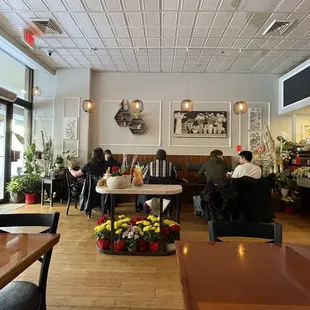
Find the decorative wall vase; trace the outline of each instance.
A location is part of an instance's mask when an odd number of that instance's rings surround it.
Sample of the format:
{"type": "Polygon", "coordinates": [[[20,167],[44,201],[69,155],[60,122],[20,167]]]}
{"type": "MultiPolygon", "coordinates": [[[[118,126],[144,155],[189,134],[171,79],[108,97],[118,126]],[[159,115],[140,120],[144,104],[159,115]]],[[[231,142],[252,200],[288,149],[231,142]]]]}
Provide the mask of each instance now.
{"type": "Polygon", "coordinates": [[[122,176],[112,176],[108,178],[107,182],[107,186],[110,188],[114,189],[118,189],[125,188],[127,184],[126,181],[126,179],[122,176]]]}
{"type": "Polygon", "coordinates": [[[175,243],[166,243],[166,252],[171,252],[175,250],[175,243]]]}

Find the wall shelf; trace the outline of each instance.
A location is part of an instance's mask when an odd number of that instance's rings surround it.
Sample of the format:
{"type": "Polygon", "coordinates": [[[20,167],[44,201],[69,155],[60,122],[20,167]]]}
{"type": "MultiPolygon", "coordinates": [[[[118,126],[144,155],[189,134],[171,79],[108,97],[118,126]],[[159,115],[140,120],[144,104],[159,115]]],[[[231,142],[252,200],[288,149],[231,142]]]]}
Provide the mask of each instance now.
{"type": "Polygon", "coordinates": [[[120,109],[119,109],[114,118],[119,127],[127,127],[129,125],[133,118],[129,111],[130,110],[120,109]]]}
{"type": "Polygon", "coordinates": [[[145,130],[146,130],[146,126],[144,122],[141,118],[133,118],[129,124],[128,127],[130,130],[132,134],[136,135],[140,135],[144,134],[145,130]]]}

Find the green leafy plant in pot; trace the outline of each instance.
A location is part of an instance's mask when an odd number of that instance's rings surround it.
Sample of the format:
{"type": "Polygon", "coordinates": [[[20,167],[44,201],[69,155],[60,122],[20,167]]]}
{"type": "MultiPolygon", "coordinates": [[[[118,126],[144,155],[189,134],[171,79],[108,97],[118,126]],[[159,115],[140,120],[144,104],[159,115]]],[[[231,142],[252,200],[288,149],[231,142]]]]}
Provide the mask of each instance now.
{"type": "Polygon", "coordinates": [[[17,177],[16,177],[9,182],[7,183],[6,188],[7,192],[11,193],[10,194],[10,200],[15,203],[20,203],[24,202],[25,198],[24,195],[22,191],[23,190],[22,186],[21,177],[19,176],[17,177]]]}
{"type": "Polygon", "coordinates": [[[37,202],[37,197],[40,190],[40,185],[41,183],[39,175],[35,174],[28,174],[21,176],[22,190],[24,192],[25,196],[26,204],[33,204],[37,202]]]}
{"type": "Polygon", "coordinates": [[[275,183],[280,190],[283,197],[287,197],[289,193],[289,191],[292,186],[293,180],[292,181],[292,176],[290,172],[286,170],[284,170],[277,178],[275,183]]]}

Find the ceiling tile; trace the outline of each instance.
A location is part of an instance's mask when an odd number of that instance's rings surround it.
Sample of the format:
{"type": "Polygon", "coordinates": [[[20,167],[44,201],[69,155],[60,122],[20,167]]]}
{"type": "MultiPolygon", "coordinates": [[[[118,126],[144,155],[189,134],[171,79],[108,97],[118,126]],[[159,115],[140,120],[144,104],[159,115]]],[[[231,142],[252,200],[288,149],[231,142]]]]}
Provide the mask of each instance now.
{"type": "Polygon", "coordinates": [[[152,11],[157,10],[155,11],[159,10],[159,1],[149,0],[145,0],[143,1],[144,5],[144,9],[147,11],[152,11]]]}
{"type": "Polygon", "coordinates": [[[139,0],[123,0],[124,5],[124,9],[130,11],[140,11],[140,9],[139,0]]]}
{"type": "Polygon", "coordinates": [[[310,2],[307,0],[304,1],[303,0],[297,8],[296,7],[296,12],[310,12],[310,2]]]}
{"type": "Polygon", "coordinates": [[[132,47],[132,44],[130,39],[120,39],[118,40],[120,47],[132,47]]]}
{"type": "Polygon", "coordinates": [[[205,46],[208,47],[217,47],[218,43],[219,43],[220,39],[212,38],[210,38],[206,40],[205,46]]]}
{"type": "Polygon", "coordinates": [[[263,0],[259,1],[255,0],[241,0],[241,2],[239,6],[239,10],[251,12],[269,12],[273,11],[282,0],[263,0]]]}
{"type": "Polygon", "coordinates": [[[174,54],[174,49],[172,48],[166,48],[161,50],[161,54],[166,56],[170,56],[174,54]]]}
{"type": "Polygon", "coordinates": [[[85,6],[88,10],[94,11],[98,11],[98,12],[103,10],[103,8],[101,4],[100,0],[83,0],[83,2],[85,6]]]}
{"type": "Polygon", "coordinates": [[[178,38],[176,41],[176,46],[181,47],[188,47],[189,45],[190,38],[178,38]]]}
{"type": "Polygon", "coordinates": [[[134,37],[144,37],[144,29],[141,27],[132,27],[134,28],[130,28],[131,35],[134,37]]]}
{"type": "Polygon", "coordinates": [[[199,12],[197,16],[197,20],[196,25],[199,27],[208,27],[210,25],[214,14],[210,12],[199,12]]]}
{"type": "Polygon", "coordinates": [[[145,13],[144,15],[146,23],[146,25],[151,26],[159,26],[160,22],[160,17],[159,13],[145,13]]]}
{"type": "Polygon", "coordinates": [[[201,8],[203,10],[215,10],[217,8],[218,4],[221,1],[219,0],[203,0],[203,2],[201,8]]]}
{"type": "Polygon", "coordinates": [[[94,48],[100,48],[104,47],[104,46],[101,40],[99,39],[90,39],[88,40],[89,42],[91,47],[94,48]]]}
{"type": "Polygon", "coordinates": [[[160,28],[158,27],[147,27],[146,30],[147,37],[153,38],[156,37],[160,37],[160,28]]]}
{"type": "Polygon", "coordinates": [[[176,35],[176,27],[162,27],[163,31],[163,37],[175,37],[176,35]]]}
{"type": "Polygon", "coordinates": [[[191,46],[196,47],[202,47],[204,45],[205,39],[203,38],[193,38],[191,42],[191,46]]]}
{"type": "Polygon", "coordinates": [[[250,12],[237,12],[234,16],[230,25],[234,27],[236,27],[241,26],[241,27],[245,26],[250,17],[251,17],[252,13],[250,12]]]}
{"type": "Polygon", "coordinates": [[[147,45],[150,47],[160,47],[160,39],[158,38],[149,38],[151,39],[147,39],[147,45]]]}
{"type": "Polygon", "coordinates": [[[251,38],[255,35],[258,30],[258,28],[254,27],[247,27],[243,29],[239,35],[240,38],[251,38]]]}
{"type": "Polygon", "coordinates": [[[73,14],[79,26],[81,31],[85,34],[86,37],[98,37],[98,33],[96,31],[87,14],[85,13],[75,13],[77,14],[73,14]]]}
{"type": "MultiPolygon", "coordinates": [[[[82,52],[81,49],[70,49],[70,53],[75,56],[80,56],[84,54],[82,52]]],[[[68,54],[63,54],[66,55],[68,54]]]]}
{"type": "Polygon", "coordinates": [[[156,56],[160,55],[160,49],[152,49],[150,50],[149,51],[149,55],[152,56],[156,56]]]}
{"type": "Polygon", "coordinates": [[[134,38],[133,41],[135,47],[140,47],[138,48],[145,47],[146,47],[146,43],[144,38],[134,38]]]}
{"type": "Polygon", "coordinates": [[[187,12],[185,13],[181,13],[180,16],[180,26],[192,26],[194,21],[195,15],[195,13],[191,13],[187,12]]]}
{"type": "Polygon", "coordinates": [[[109,48],[114,47],[118,47],[117,41],[114,39],[104,39],[103,42],[106,47],[111,47],[109,48]]]}
{"type": "Polygon", "coordinates": [[[268,49],[273,49],[276,45],[280,43],[280,39],[270,39],[266,41],[261,47],[261,48],[268,49]]]}
{"type": "Polygon", "coordinates": [[[212,56],[214,53],[214,49],[204,49],[202,52],[202,56],[212,56]]]}
{"type": "Polygon", "coordinates": [[[227,27],[226,31],[224,35],[224,37],[226,37],[233,38],[238,37],[238,36],[242,29],[241,27],[227,27]]]}
{"type": "MultiPolygon", "coordinates": [[[[126,26],[126,21],[125,23],[124,17],[122,13],[110,13],[109,15],[111,22],[112,26],[115,27],[119,27],[126,26]]],[[[117,0],[113,0],[115,1],[117,0]]]]}
{"type": "Polygon", "coordinates": [[[122,56],[122,54],[121,50],[117,49],[107,49],[107,50],[111,56],[122,56]]]}
{"type": "Polygon", "coordinates": [[[249,48],[260,48],[265,41],[264,39],[255,39],[251,40],[249,44],[246,46],[249,48]]]}
{"type": "MultiPolygon", "coordinates": [[[[59,48],[54,50],[58,53],[58,54],[62,56],[63,55],[70,55],[70,53],[67,49],[59,48]]],[[[80,51],[79,49],[78,51],[80,51]]],[[[72,51],[71,52],[72,54],[72,51]]]]}
{"type": "Polygon", "coordinates": [[[29,7],[22,2],[24,1],[20,0],[10,0],[9,3],[13,8],[13,9],[18,10],[24,10],[28,11],[29,9],[29,7]]]}
{"type": "Polygon", "coordinates": [[[163,13],[163,26],[175,26],[177,23],[177,13],[172,13],[168,12],[170,13],[163,13]]]}
{"type": "Polygon", "coordinates": [[[178,30],[178,37],[190,37],[192,32],[192,27],[179,27],[178,30]]]}
{"type": "Polygon", "coordinates": [[[294,1],[290,0],[283,0],[283,2],[277,7],[275,11],[284,12],[289,12],[293,11],[294,8],[299,5],[299,4],[301,0],[294,1]]]}
{"type": "Polygon", "coordinates": [[[138,26],[143,26],[142,15],[141,13],[128,13],[126,14],[129,25],[134,27],[135,26],[140,27],[138,26]]]}
{"type": "Polygon", "coordinates": [[[213,25],[221,26],[224,25],[228,25],[231,18],[233,14],[230,12],[220,12],[216,14],[215,19],[213,23],[213,25]]]}
{"type": "Polygon", "coordinates": [[[226,27],[224,26],[219,26],[215,27],[212,27],[211,26],[210,31],[208,36],[211,37],[221,37],[226,29],[226,27]]]}
{"type": "Polygon", "coordinates": [[[198,5],[199,1],[197,0],[183,0],[183,5],[182,9],[184,10],[188,10],[193,11],[197,10],[198,5]]]}
{"type": "MultiPolygon", "coordinates": [[[[113,38],[114,36],[114,35],[111,28],[103,27],[102,27],[97,28],[97,29],[99,33],[102,38],[113,38]]],[[[119,37],[124,37],[125,35],[125,30],[127,33],[127,28],[115,28],[114,30],[118,36],[119,37]],[[125,29],[124,31],[119,29],[125,29]],[[117,29],[119,30],[116,30],[117,29]]],[[[127,35],[128,37],[128,34],[127,35]]]]}
{"type": "Polygon", "coordinates": [[[47,5],[51,10],[52,11],[66,11],[65,7],[64,6],[60,0],[45,0],[45,2],[47,5]]]}
{"type": "Polygon", "coordinates": [[[80,31],[71,17],[71,15],[67,13],[59,13],[55,14],[57,17],[61,22],[66,31],[73,37],[83,37],[82,33],[80,31]]]}
{"type": "Polygon", "coordinates": [[[54,48],[63,47],[63,45],[55,38],[45,38],[44,40],[50,47],[54,48]]]}
{"type": "Polygon", "coordinates": [[[58,39],[62,44],[65,47],[69,48],[76,47],[76,45],[72,39],[68,38],[58,38],[58,39]]]}
{"type": "Polygon", "coordinates": [[[163,10],[178,10],[179,4],[179,0],[171,0],[167,1],[165,0],[162,2],[163,8],[163,10]]]}
{"type": "Polygon", "coordinates": [[[233,43],[236,40],[233,38],[225,38],[221,39],[221,40],[218,45],[218,47],[231,47],[233,43]]]}
{"type": "Polygon", "coordinates": [[[104,2],[106,7],[108,11],[121,11],[122,9],[120,3],[120,1],[118,0],[105,0],[102,2],[104,2]]]}
{"type": "Polygon", "coordinates": [[[204,28],[198,27],[200,28],[195,27],[193,33],[193,37],[206,37],[209,30],[209,28],[204,28]]]}
{"type": "Polygon", "coordinates": [[[90,48],[90,46],[86,39],[81,38],[78,38],[74,39],[74,40],[78,47],[83,48],[90,48]]]}
{"type": "Polygon", "coordinates": [[[227,11],[231,10],[233,11],[237,9],[238,5],[238,1],[234,0],[236,1],[228,0],[222,0],[222,2],[219,8],[219,10],[227,11]]]}
{"type": "Polygon", "coordinates": [[[27,27],[28,26],[23,19],[18,16],[18,14],[14,13],[1,13],[0,18],[0,20],[3,16],[7,25],[11,25],[23,27],[27,27]]]}
{"type": "Polygon", "coordinates": [[[266,21],[269,18],[270,14],[268,13],[255,13],[250,17],[249,24],[251,26],[258,27],[258,28],[262,26],[266,21]]]}
{"type": "Polygon", "coordinates": [[[11,7],[9,7],[6,3],[5,4],[3,0],[0,0],[0,10],[12,10],[11,7]]]}
{"type": "Polygon", "coordinates": [[[162,41],[162,45],[165,47],[173,47],[174,45],[174,43],[175,39],[173,38],[163,38],[162,41]]]}
{"type": "Polygon", "coordinates": [[[108,27],[110,26],[107,20],[105,13],[90,13],[90,16],[91,18],[98,27],[108,27]]]}
{"type": "Polygon", "coordinates": [[[68,9],[72,11],[85,11],[84,7],[83,6],[80,1],[81,0],[65,0],[65,3],[68,9]]]}

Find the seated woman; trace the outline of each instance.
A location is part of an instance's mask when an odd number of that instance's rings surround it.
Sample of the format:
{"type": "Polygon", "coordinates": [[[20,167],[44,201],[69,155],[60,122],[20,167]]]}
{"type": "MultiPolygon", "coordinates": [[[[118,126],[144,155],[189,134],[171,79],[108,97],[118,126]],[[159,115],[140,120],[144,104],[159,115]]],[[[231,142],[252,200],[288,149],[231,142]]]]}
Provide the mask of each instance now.
{"type": "Polygon", "coordinates": [[[72,175],[76,178],[81,178],[79,177],[87,176],[82,190],[81,197],[80,210],[85,211],[86,215],[90,216],[92,209],[101,205],[101,196],[96,192],[95,188],[98,180],[105,173],[108,168],[108,164],[106,163],[103,150],[99,147],[94,149],[91,156],[91,160],[80,169],[81,170],[76,171],[71,168],[69,170],[72,175]]]}

